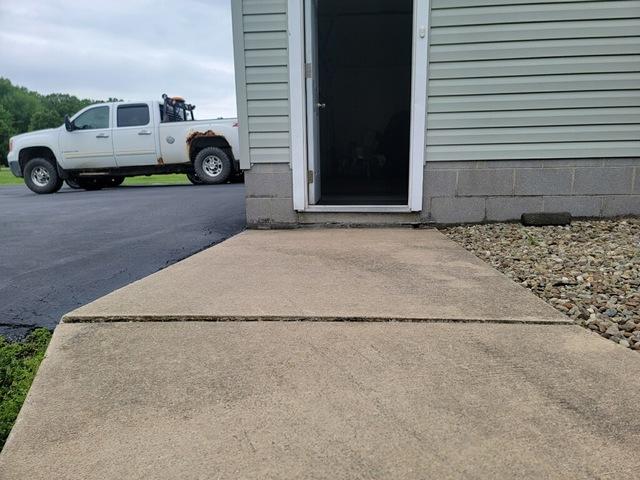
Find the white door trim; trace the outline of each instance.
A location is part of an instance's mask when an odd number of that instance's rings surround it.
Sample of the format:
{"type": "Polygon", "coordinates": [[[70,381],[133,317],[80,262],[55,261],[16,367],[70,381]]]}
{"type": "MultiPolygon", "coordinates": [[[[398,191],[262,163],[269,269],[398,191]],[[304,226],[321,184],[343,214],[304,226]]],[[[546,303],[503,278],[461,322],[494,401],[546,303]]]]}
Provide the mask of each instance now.
{"type": "MultiPolygon", "coordinates": [[[[307,166],[305,65],[304,26],[304,0],[287,0],[290,107],[290,128],[291,142],[290,146],[293,187],[293,206],[296,211],[335,211],[335,206],[325,210],[322,206],[308,204],[307,166]]],[[[427,69],[428,64],[429,14],[429,0],[414,0],[412,71],[412,104],[410,142],[409,200],[408,206],[375,206],[380,211],[396,211],[400,208],[416,211],[422,211],[423,175],[426,145],[427,69]]],[[[352,211],[370,211],[371,206],[343,206],[352,211]]]]}
{"type": "Polygon", "coordinates": [[[307,204],[308,193],[306,167],[307,163],[306,120],[305,68],[304,29],[304,13],[303,6],[304,0],[288,0],[287,10],[288,24],[289,81],[290,125],[290,146],[293,192],[293,206],[295,211],[304,211],[307,204]]]}

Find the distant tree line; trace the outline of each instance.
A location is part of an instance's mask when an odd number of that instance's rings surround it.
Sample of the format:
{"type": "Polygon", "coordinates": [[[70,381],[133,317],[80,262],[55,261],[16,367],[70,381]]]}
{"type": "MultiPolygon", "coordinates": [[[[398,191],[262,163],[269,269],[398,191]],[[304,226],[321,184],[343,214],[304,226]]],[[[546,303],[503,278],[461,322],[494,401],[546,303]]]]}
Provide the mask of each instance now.
{"type": "MultiPolygon", "coordinates": [[[[12,84],[10,80],[0,77],[0,164],[6,165],[9,138],[14,135],[40,129],[57,127],[63,124],[65,115],[70,115],[90,104],[102,102],[100,100],[80,99],[72,95],[56,93],[45,95],[12,84]]],[[[111,98],[107,101],[117,101],[111,98]]]]}

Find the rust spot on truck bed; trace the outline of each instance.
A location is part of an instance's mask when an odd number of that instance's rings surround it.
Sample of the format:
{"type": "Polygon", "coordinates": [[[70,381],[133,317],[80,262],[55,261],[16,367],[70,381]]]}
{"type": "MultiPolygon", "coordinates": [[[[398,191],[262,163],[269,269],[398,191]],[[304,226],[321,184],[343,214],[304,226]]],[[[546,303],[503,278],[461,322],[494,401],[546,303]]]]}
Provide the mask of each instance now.
{"type": "Polygon", "coordinates": [[[158,157],[157,162],[158,165],[164,165],[164,162],[162,157],[158,157]]]}
{"type": "Polygon", "coordinates": [[[196,131],[189,133],[186,139],[187,146],[190,146],[193,140],[198,138],[209,137],[217,137],[218,135],[217,133],[211,130],[207,130],[206,132],[200,132],[196,131]]]}

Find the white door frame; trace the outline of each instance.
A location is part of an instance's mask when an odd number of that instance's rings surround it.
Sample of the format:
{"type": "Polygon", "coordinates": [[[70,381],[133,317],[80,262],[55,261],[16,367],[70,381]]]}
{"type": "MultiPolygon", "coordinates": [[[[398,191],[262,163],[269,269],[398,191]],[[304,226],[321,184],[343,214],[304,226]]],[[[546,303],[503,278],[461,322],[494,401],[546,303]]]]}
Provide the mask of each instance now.
{"type": "Polygon", "coordinates": [[[429,23],[429,0],[413,0],[412,96],[411,105],[409,192],[408,205],[352,205],[327,206],[321,205],[309,205],[308,200],[307,167],[307,150],[305,69],[304,0],[287,0],[288,34],[290,108],[291,162],[293,185],[293,206],[296,211],[355,212],[385,212],[422,211],[423,173],[426,145],[425,141],[426,133],[427,81],[429,23]]]}

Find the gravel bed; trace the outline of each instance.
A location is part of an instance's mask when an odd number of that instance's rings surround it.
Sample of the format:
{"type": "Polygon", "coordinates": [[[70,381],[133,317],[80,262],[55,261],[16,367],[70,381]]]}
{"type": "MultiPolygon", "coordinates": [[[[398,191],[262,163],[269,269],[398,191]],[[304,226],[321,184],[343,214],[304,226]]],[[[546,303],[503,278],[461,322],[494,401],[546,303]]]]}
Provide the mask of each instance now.
{"type": "Polygon", "coordinates": [[[623,220],[577,221],[566,227],[524,227],[518,224],[494,224],[463,226],[445,228],[443,232],[472,252],[573,319],[576,323],[626,347],[640,351],[640,219],[621,219],[623,220]]]}

